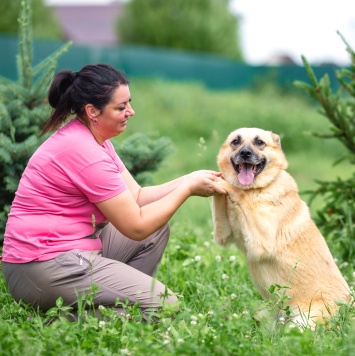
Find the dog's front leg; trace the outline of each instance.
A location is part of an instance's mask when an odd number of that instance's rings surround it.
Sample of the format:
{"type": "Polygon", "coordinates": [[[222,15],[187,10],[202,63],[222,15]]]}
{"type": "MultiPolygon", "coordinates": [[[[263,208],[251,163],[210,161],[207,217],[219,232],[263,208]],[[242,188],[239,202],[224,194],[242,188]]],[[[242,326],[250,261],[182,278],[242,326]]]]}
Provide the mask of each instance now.
{"type": "Polygon", "coordinates": [[[226,201],[227,197],[224,195],[220,196],[213,196],[212,205],[212,213],[214,229],[214,238],[217,243],[223,246],[225,246],[232,242],[232,231],[230,225],[228,221],[228,217],[226,207],[226,201]]]}
{"type": "Polygon", "coordinates": [[[246,193],[242,191],[238,198],[234,203],[239,212],[239,218],[242,228],[242,233],[244,238],[246,250],[247,258],[251,260],[260,260],[274,257],[276,248],[276,239],[277,227],[275,226],[273,221],[270,221],[270,213],[267,208],[260,207],[256,208],[253,203],[253,202],[246,193]]]}
{"type": "Polygon", "coordinates": [[[276,238],[278,226],[277,216],[273,216],[272,212],[270,212],[271,207],[255,203],[249,196],[247,192],[233,187],[226,182],[227,184],[223,183],[223,187],[228,193],[229,204],[231,205],[231,210],[234,210],[240,224],[245,246],[247,259],[257,261],[273,257],[277,248],[277,243],[276,238]]]}

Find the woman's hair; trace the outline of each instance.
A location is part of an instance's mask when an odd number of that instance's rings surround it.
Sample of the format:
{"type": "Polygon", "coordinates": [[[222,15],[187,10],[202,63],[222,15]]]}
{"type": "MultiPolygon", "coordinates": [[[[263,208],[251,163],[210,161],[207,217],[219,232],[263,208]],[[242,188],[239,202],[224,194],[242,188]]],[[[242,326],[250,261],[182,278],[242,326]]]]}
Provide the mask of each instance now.
{"type": "Polygon", "coordinates": [[[85,119],[84,114],[86,105],[91,104],[100,111],[109,103],[115,90],[121,85],[128,85],[129,81],[123,72],[117,70],[110,65],[102,64],[96,64],[94,65],[86,65],[78,72],[74,72],[70,70],[64,70],[57,73],[54,77],[48,92],[48,101],[53,109],[50,117],[44,124],[42,130],[42,135],[52,130],[56,129],[71,115],[75,114],[85,119]]]}

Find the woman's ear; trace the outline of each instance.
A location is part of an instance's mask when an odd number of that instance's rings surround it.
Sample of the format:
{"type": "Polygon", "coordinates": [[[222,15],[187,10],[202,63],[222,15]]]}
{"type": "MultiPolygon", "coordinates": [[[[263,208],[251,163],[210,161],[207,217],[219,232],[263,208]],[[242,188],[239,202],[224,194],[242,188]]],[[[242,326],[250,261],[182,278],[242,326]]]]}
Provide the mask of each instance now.
{"type": "Polygon", "coordinates": [[[90,119],[94,119],[99,114],[98,111],[93,104],[88,104],[86,105],[85,106],[85,110],[86,116],[90,119]]]}

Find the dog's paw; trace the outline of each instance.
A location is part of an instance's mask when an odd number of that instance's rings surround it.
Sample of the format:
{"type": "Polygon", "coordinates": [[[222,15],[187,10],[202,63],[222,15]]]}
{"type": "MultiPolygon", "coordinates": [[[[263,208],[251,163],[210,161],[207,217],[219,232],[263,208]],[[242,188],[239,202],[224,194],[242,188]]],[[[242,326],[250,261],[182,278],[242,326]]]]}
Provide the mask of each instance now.
{"type": "Polygon", "coordinates": [[[227,181],[223,179],[220,179],[218,182],[218,184],[229,194],[227,195],[232,195],[232,196],[237,194],[240,190],[231,184],[227,181]]]}
{"type": "Polygon", "coordinates": [[[222,179],[217,183],[227,192],[227,196],[230,201],[234,204],[238,204],[239,200],[240,202],[246,194],[244,191],[238,188],[231,184],[227,181],[223,179],[222,179]]]}

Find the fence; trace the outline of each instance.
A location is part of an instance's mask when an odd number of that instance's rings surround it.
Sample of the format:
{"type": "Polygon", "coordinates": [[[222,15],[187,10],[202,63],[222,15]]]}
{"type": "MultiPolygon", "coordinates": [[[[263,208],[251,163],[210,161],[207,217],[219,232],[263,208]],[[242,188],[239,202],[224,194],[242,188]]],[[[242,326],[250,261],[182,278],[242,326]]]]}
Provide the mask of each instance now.
{"type": "MultiPolygon", "coordinates": [[[[62,55],[58,60],[57,70],[66,69],[79,70],[82,66],[92,63],[107,63],[123,70],[130,77],[138,76],[143,77],[159,77],[169,79],[191,81],[198,81],[204,83],[207,87],[215,89],[237,89],[248,88],[263,80],[272,81],[282,86],[291,87],[295,80],[309,82],[305,67],[296,65],[274,66],[252,66],[239,62],[210,55],[189,53],[148,47],[122,45],[116,48],[102,48],[73,45],[68,52],[62,55]]],[[[13,80],[17,80],[16,57],[19,45],[17,36],[0,36],[0,46],[2,54],[0,62],[0,75],[13,80]]],[[[36,40],[33,47],[33,52],[34,65],[58,49],[64,43],[57,41],[50,41],[36,40]]],[[[338,83],[335,72],[335,67],[331,66],[313,67],[316,77],[321,78],[325,73],[329,75],[333,89],[338,89],[338,83]]]]}

